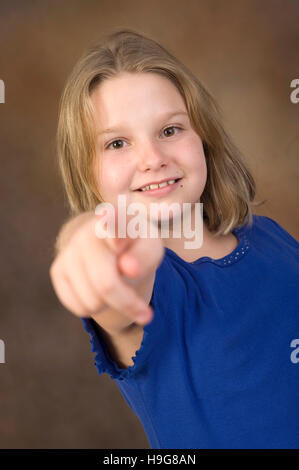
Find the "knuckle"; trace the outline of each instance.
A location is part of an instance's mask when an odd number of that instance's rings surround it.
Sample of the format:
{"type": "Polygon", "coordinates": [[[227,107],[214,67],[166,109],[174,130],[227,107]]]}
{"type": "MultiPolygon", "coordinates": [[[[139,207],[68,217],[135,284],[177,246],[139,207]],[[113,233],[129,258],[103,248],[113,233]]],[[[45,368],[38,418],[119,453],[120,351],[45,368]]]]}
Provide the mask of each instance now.
{"type": "Polygon", "coordinates": [[[73,314],[76,316],[81,317],[86,317],[90,315],[90,313],[87,307],[84,305],[80,303],[80,304],[74,299],[72,299],[68,298],[67,300],[63,302],[64,306],[73,314]]]}
{"type": "Polygon", "coordinates": [[[80,309],[78,310],[73,310],[71,311],[75,316],[80,317],[89,317],[90,315],[88,311],[86,310],[80,309]]]}
{"type": "Polygon", "coordinates": [[[100,301],[96,300],[94,301],[89,301],[87,305],[87,311],[89,314],[93,313],[97,313],[98,312],[102,309],[103,303],[100,301]]]}
{"type": "Polygon", "coordinates": [[[77,250],[79,246],[80,247],[85,246],[88,240],[88,235],[86,231],[83,227],[80,227],[76,233],[74,234],[70,240],[69,244],[67,248],[69,248],[73,253],[73,250],[77,250]]]}

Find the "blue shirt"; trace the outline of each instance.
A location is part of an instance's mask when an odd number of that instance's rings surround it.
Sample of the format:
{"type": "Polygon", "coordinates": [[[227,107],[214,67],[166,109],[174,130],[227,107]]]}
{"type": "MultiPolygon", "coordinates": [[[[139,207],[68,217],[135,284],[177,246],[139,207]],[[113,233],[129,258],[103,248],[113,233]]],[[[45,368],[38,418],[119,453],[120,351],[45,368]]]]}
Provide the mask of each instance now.
{"type": "Polygon", "coordinates": [[[133,358],[134,365],[126,369],[120,368],[110,357],[104,342],[96,332],[94,319],[82,318],[85,329],[90,335],[98,373],[106,372],[114,379],[127,403],[139,418],[143,426],[151,448],[181,449],[248,448],[299,448],[299,243],[272,218],[254,215],[252,225],[247,224],[233,230],[238,239],[238,246],[226,257],[215,260],[204,256],[193,262],[186,262],[173,251],[167,248],[156,274],[151,302],[154,312],[153,321],[144,327],[143,343],[133,358]]]}

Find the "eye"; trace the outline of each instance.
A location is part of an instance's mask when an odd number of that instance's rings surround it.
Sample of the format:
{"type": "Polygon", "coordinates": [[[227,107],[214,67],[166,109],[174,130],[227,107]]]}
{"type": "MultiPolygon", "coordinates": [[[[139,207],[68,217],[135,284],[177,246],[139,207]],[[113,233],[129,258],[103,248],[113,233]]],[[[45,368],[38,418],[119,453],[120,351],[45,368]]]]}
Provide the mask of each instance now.
{"type": "MultiPolygon", "coordinates": [[[[124,142],[124,140],[122,139],[117,139],[109,143],[105,146],[105,150],[110,148],[113,144],[120,142],[124,142]]],[[[178,126],[169,126],[162,131],[163,132],[168,131],[170,129],[177,129],[182,130],[182,128],[178,126]]],[[[118,146],[116,147],[112,147],[112,150],[117,150],[123,148],[118,146]]],[[[171,137],[171,136],[175,134],[168,135],[170,134],[167,135],[171,137]]]]}
{"type": "MultiPolygon", "coordinates": [[[[118,140],[115,140],[105,146],[105,149],[109,149],[112,144],[120,142],[125,142],[121,139],[116,139],[118,140]]],[[[116,150],[117,150],[122,147],[120,147],[116,146],[118,147],[114,147],[111,149],[116,150]]]]}
{"type": "MultiPolygon", "coordinates": [[[[180,129],[181,131],[181,127],[175,126],[170,126],[166,128],[162,131],[164,132],[169,130],[170,129],[180,129]]],[[[169,135],[171,136],[174,134],[169,135]]]]}

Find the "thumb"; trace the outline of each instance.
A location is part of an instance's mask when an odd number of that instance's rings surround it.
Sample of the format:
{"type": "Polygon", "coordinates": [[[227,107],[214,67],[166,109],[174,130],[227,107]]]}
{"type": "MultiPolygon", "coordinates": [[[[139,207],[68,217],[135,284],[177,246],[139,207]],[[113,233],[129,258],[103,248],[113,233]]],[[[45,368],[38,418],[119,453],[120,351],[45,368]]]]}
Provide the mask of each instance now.
{"type": "Polygon", "coordinates": [[[127,247],[118,257],[118,266],[121,272],[122,272],[127,276],[131,278],[137,278],[141,279],[154,270],[157,269],[163,258],[164,254],[164,248],[161,239],[152,238],[140,239],[135,239],[135,243],[127,247]]]}

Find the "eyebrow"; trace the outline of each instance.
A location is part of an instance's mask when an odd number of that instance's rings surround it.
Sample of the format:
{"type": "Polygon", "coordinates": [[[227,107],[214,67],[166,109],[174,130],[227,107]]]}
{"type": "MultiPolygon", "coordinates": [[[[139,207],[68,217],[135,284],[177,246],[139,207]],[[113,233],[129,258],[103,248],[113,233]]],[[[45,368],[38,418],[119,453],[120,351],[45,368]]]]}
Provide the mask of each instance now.
{"type": "MultiPolygon", "coordinates": [[[[158,115],[158,116],[161,120],[168,119],[174,116],[183,115],[187,115],[188,117],[188,113],[186,111],[180,110],[176,110],[178,111],[169,111],[165,113],[158,115]]],[[[100,135],[112,133],[117,131],[126,126],[122,123],[118,124],[120,125],[113,127],[115,128],[109,128],[105,129],[102,131],[98,132],[98,136],[100,135]]]]}

